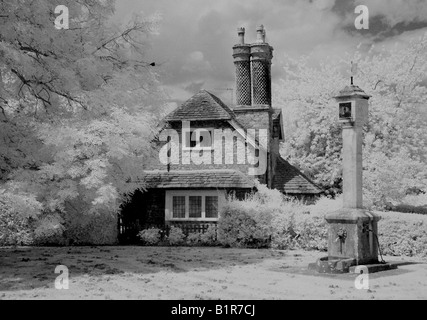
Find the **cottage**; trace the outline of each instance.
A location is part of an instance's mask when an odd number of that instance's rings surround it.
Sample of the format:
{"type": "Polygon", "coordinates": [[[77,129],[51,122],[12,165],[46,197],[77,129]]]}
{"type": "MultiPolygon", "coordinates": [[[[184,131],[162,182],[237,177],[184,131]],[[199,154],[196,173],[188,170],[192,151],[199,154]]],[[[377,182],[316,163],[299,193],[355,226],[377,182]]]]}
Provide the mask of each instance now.
{"type": "Polygon", "coordinates": [[[271,188],[275,188],[288,195],[302,197],[311,197],[321,194],[321,189],[279,155],[279,144],[284,140],[282,111],[273,107],[271,101],[271,64],[273,48],[265,41],[265,30],[261,25],[257,30],[257,41],[247,45],[244,40],[245,28],[238,28],[239,43],[233,47],[233,54],[236,78],[236,105],[228,106],[212,93],[202,90],[185,102],[165,118],[160,131],[158,145],[158,155],[147,167],[141,178],[145,185],[145,192],[135,191],[132,202],[123,207],[120,220],[120,231],[122,236],[127,237],[135,235],[138,230],[152,226],[176,225],[187,226],[201,230],[218,220],[218,213],[223,199],[232,192],[238,197],[242,197],[255,188],[255,179],[271,188]]]}

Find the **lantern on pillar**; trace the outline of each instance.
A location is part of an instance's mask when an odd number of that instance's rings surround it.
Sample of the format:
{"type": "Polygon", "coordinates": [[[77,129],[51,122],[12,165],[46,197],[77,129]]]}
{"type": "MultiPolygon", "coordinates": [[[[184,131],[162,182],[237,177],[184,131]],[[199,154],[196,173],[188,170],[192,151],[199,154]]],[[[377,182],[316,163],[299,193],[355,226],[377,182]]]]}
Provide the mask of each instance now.
{"type": "Polygon", "coordinates": [[[344,123],[353,124],[359,126],[363,126],[367,122],[368,118],[368,101],[370,97],[361,89],[358,86],[352,85],[346,87],[340,91],[338,96],[335,97],[338,103],[338,112],[339,122],[344,123]]]}

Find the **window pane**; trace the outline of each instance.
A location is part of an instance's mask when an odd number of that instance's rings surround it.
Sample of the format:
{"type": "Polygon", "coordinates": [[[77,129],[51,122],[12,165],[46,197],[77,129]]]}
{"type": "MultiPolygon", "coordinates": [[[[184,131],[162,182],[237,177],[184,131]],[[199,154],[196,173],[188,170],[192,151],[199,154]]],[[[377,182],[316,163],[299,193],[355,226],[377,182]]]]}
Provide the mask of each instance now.
{"type": "Polygon", "coordinates": [[[213,134],[212,130],[204,130],[200,131],[200,146],[203,147],[212,147],[213,141],[213,134]]]}
{"type": "Polygon", "coordinates": [[[202,208],[202,197],[200,196],[189,196],[189,217],[192,218],[201,218],[202,208]]]}
{"type": "Polygon", "coordinates": [[[192,130],[191,132],[185,131],[184,142],[185,140],[185,147],[191,147],[189,148],[198,147],[212,147],[213,141],[213,131],[211,130],[204,129],[200,129],[196,131],[192,130]]]}
{"type": "Polygon", "coordinates": [[[172,208],[173,214],[173,218],[185,218],[185,196],[173,196],[173,210],[172,208]]]}
{"type": "Polygon", "coordinates": [[[191,140],[192,134],[192,132],[186,131],[184,133],[184,146],[188,148],[191,148],[196,147],[197,143],[197,141],[195,140],[191,140]]]}
{"type": "Polygon", "coordinates": [[[218,196],[206,196],[206,200],[205,207],[206,218],[218,218],[218,196]]]}

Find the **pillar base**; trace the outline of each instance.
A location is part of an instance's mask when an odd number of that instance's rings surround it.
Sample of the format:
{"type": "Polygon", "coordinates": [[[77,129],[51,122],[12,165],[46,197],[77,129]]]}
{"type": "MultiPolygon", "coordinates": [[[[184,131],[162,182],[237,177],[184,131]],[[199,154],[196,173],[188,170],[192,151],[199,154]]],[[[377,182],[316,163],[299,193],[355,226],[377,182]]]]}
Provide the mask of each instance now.
{"type": "Polygon", "coordinates": [[[369,264],[363,265],[364,269],[357,268],[355,259],[335,259],[328,257],[322,257],[315,262],[317,263],[309,263],[308,269],[319,273],[330,274],[356,273],[358,274],[362,271],[368,273],[368,274],[395,269],[399,266],[395,263],[381,263],[369,264]]]}
{"type": "Polygon", "coordinates": [[[376,237],[378,229],[377,224],[381,217],[373,213],[368,210],[356,208],[344,208],[328,214],[325,218],[329,225],[328,240],[328,256],[331,260],[342,259],[354,259],[356,265],[365,264],[371,264],[378,263],[378,242],[376,237]]]}

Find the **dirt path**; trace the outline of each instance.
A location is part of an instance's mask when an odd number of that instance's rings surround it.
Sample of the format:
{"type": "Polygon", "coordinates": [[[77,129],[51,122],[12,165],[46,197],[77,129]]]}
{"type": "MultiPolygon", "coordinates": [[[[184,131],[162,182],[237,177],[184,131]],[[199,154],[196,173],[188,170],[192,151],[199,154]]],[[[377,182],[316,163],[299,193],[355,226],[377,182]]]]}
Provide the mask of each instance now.
{"type": "Polygon", "coordinates": [[[317,252],[241,249],[170,247],[94,247],[40,248],[0,248],[0,299],[257,299],[427,299],[427,260],[392,257],[386,257],[388,261],[416,261],[420,263],[401,266],[395,270],[370,275],[370,290],[359,290],[354,287],[355,274],[338,275],[319,275],[307,270],[307,264],[326,254],[317,252]],[[56,290],[54,283],[57,276],[54,272],[56,265],[66,265],[69,271],[69,290],[56,290]]]}

